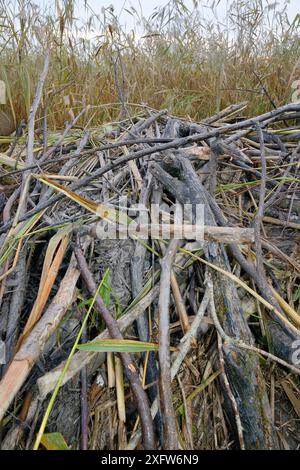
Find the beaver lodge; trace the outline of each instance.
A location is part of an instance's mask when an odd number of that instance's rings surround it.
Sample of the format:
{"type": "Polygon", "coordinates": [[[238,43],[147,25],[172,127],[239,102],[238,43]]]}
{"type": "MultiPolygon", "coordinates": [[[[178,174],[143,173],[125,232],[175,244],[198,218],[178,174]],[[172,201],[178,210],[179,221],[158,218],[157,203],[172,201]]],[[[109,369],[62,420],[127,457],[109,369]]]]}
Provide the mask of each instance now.
{"type": "MultiPolygon", "coordinates": [[[[300,390],[300,266],[299,131],[300,101],[291,99],[272,105],[264,90],[264,107],[254,109],[252,100],[233,100],[200,117],[190,112],[176,113],[173,106],[157,106],[128,100],[129,87],[118,63],[110,75],[118,100],[107,105],[99,123],[101,109],[84,100],[78,110],[70,92],[64,92],[69,118],[62,123],[56,93],[61,91],[53,77],[53,51],[43,52],[36,67],[37,78],[25,113],[21,99],[1,105],[0,174],[0,413],[2,449],[184,450],[219,449],[299,449],[300,390]]],[[[25,60],[20,49],[19,64],[25,60]]],[[[60,23],[62,36],[65,23],[60,23]]]]}

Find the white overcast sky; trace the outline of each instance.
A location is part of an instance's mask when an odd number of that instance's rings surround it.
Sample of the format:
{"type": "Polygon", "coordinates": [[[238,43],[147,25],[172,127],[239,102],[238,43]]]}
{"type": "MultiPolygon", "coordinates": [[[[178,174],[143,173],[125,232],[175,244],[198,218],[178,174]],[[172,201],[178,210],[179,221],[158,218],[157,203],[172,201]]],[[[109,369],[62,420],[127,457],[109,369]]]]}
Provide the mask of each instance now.
{"type": "MultiPolygon", "coordinates": [[[[88,3],[92,6],[94,10],[100,10],[102,6],[107,6],[111,4],[115,7],[116,11],[119,11],[123,8],[132,5],[138,10],[142,8],[143,12],[146,17],[150,15],[155,7],[160,6],[164,6],[169,0],[118,0],[111,1],[95,0],[90,0],[88,3]]],[[[288,10],[289,16],[293,17],[300,12],[300,0],[290,0],[288,10]]],[[[231,0],[220,0],[219,4],[217,8],[219,14],[223,16],[226,11],[228,4],[232,3],[231,0]]],[[[284,0],[265,0],[265,3],[268,4],[278,3],[280,5],[284,5],[284,0]]],[[[199,3],[204,6],[210,3],[209,1],[205,0],[200,0],[199,3]]],[[[185,0],[185,4],[192,6],[192,0],[185,0]]],[[[84,0],[78,0],[76,4],[84,3],[84,0]]]]}
{"type": "MultiPolygon", "coordinates": [[[[142,10],[144,17],[148,18],[155,8],[163,6],[167,4],[169,0],[92,0],[88,0],[88,3],[95,13],[101,13],[101,9],[110,5],[114,5],[114,10],[117,15],[121,14],[122,24],[126,25],[129,28],[133,26],[133,22],[132,17],[123,9],[132,6],[139,12],[142,10]]],[[[297,14],[300,13],[300,0],[289,0],[287,13],[291,22],[297,14]]],[[[224,17],[226,11],[232,0],[220,0],[216,11],[217,15],[220,20],[224,17]]],[[[86,12],[84,6],[84,0],[76,0],[76,16],[84,19],[86,16],[86,12]]],[[[200,8],[204,14],[211,16],[208,9],[204,6],[210,4],[210,0],[199,0],[200,8]]],[[[45,6],[54,6],[54,0],[34,0],[34,3],[45,6]]],[[[263,0],[266,5],[276,3],[280,6],[284,5],[284,0],[263,0]]],[[[192,7],[192,0],[184,0],[186,5],[192,7]]]]}

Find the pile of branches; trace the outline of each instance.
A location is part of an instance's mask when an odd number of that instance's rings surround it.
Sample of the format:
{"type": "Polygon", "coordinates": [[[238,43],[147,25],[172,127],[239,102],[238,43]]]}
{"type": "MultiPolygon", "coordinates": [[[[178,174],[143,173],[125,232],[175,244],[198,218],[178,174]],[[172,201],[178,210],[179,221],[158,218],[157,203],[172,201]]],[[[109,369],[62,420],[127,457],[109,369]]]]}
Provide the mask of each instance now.
{"type": "Polygon", "coordinates": [[[35,116],[39,106],[47,69],[45,64],[24,136],[17,132],[8,147],[2,149],[0,173],[2,218],[0,252],[1,353],[0,418],[2,425],[2,448],[39,448],[40,442],[51,449],[51,431],[59,432],[72,448],[180,449],[219,448],[263,449],[298,448],[300,441],[299,431],[291,423],[299,420],[299,342],[300,338],[299,287],[300,270],[298,245],[300,224],[299,177],[300,132],[295,124],[300,114],[300,103],[293,103],[252,118],[243,117],[247,103],[236,104],[198,123],[168,115],[167,110],[157,111],[143,105],[135,116],[128,108],[126,118],[97,129],[77,128],[78,117],[58,136],[49,132],[45,124],[42,134],[35,134],[35,116]],[[180,208],[190,207],[188,231],[181,237],[165,238],[159,227],[166,222],[174,235],[177,214],[171,214],[175,204],[180,208]],[[193,235],[196,207],[204,207],[204,226],[201,240],[193,235]],[[57,412],[60,400],[62,409],[70,406],[75,414],[65,424],[57,412]],[[140,229],[140,235],[121,236],[129,219],[140,229]],[[142,222],[143,212],[147,212],[149,224],[146,229],[142,222]],[[112,227],[117,228],[117,238],[110,237],[112,227]],[[79,402],[67,395],[79,393],[79,402]]]}

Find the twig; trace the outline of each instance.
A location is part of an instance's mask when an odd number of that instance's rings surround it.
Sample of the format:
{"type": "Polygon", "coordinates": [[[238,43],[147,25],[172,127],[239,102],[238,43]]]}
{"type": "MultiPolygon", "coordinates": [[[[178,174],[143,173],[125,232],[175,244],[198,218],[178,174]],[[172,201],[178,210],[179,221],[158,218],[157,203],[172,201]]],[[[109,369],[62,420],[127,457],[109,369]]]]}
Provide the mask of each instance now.
{"type": "Polygon", "coordinates": [[[288,176],[291,169],[294,164],[294,161],[300,152],[300,142],[299,142],[296,148],[293,152],[291,156],[290,161],[282,176],[282,180],[279,183],[276,189],[271,196],[265,203],[264,206],[264,210],[268,209],[275,201],[277,197],[281,191],[286,182],[285,178],[288,176]]]}
{"type": "MultiPolygon", "coordinates": [[[[226,391],[231,403],[233,409],[237,430],[238,437],[241,450],[245,450],[245,445],[244,441],[242,425],[236,401],[234,396],[231,390],[229,382],[226,374],[224,357],[222,348],[222,344],[220,335],[218,333],[217,342],[218,344],[219,358],[222,370],[222,375],[221,375],[226,391]]],[[[210,308],[214,308],[214,302],[210,302],[210,308]]]]}
{"type": "MultiPolygon", "coordinates": [[[[234,344],[240,348],[248,350],[254,352],[267,358],[283,366],[289,368],[293,372],[298,375],[300,375],[300,369],[270,353],[255,347],[256,346],[248,345],[241,340],[237,340],[227,335],[223,329],[220,323],[217,315],[214,308],[211,308],[211,312],[216,329],[220,335],[224,342],[224,347],[226,344],[234,344]]],[[[213,289],[213,285],[210,279],[207,282],[207,286],[210,293],[210,299],[214,299],[213,289]]]]}
{"type": "MultiPolygon", "coordinates": [[[[64,130],[64,131],[57,141],[51,148],[46,151],[40,159],[37,166],[40,167],[41,164],[46,161],[51,154],[62,144],[65,138],[69,132],[75,125],[83,114],[87,111],[88,107],[84,107],[80,112],[70,123],[68,123],[64,130]]],[[[76,151],[73,158],[75,158],[79,156],[77,150],[76,151]]],[[[50,162],[51,164],[54,161],[50,162]]],[[[48,163],[49,165],[49,162],[45,162],[48,163]]]]}
{"type": "MultiPolygon", "coordinates": [[[[42,97],[42,93],[45,81],[48,73],[49,63],[49,53],[47,53],[45,57],[44,63],[44,67],[39,79],[34,100],[30,110],[28,124],[28,131],[27,150],[25,164],[27,166],[32,164],[34,160],[34,135],[35,119],[36,113],[40,103],[42,97]]],[[[23,174],[21,192],[21,197],[14,221],[15,226],[20,216],[22,217],[26,211],[27,196],[29,188],[29,181],[30,175],[29,171],[25,171],[23,174]]]]}
{"type": "Polygon", "coordinates": [[[271,96],[264,84],[262,80],[256,71],[253,71],[253,73],[256,77],[258,80],[263,91],[269,100],[274,109],[278,108],[271,96]]]}
{"type": "MultiPolygon", "coordinates": [[[[26,249],[24,247],[20,255],[16,268],[16,289],[13,291],[8,318],[6,335],[7,337],[6,341],[7,359],[10,362],[16,342],[19,324],[19,320],[24,302],[26,285],[26,249]]],[[[34,159],[33,151],[34,145],[34,135],[35,117],[42,95],[43,87],[47,76],[49,64],[49,53],[45,55],[44,67],[39,79],[34,100],[30,110],[28,125],[28,134],[26,160],[26,164],[29,165],[33,163],[34,159]]],[[[12,223],[13,227],[17,225],[19,218],[23,216],[27,209],[28,196],[31,176],[29,171],[25,171],[22,176],[21,192],[17,210],[12,223]]]]}
{"type": "MultiPolygon", "coordinates": [[[[219,358],[222,370],[222,377],[224,385],[232,406],[234,413],[236,424],[239,441],[241,449],[244,450],[245,446],[243,435],[242,426],[238,409],[236,401],[234,396],[231,390],[230,386],[225,370],[225,365],[221,342],[220,339],[221,337],[218,331],[218,342],[219,358]]],[[[215,309],[214,297],[213,290],[213,286],[209,272],[206,277],[206,284],[208,288],[210,300],[209,301],[210,308],[210,312],[213,318],[214,322],[216,321],[220,325],[215,309]]]]}
{"type": "Polygon", "coordinates": [[[263,220],[264,210],[264,205],[266,189],[266,181],[267,171],[265,154],[264,139],[261,127],[257,124],[258,135],[259,135],[261,158],[261,181],[259,197],[259,201],[258,210],[254,220],[255,241],[256,261],[256,265],[257,271],[260,276],[264,276],[263,255],[262,251],[262,247],[260,235],[260,227],[263,220]]]}
{"type": "MultiPolygon", "coordinates": [[[[11,209],[14,203],[17,199],[20,193],[21,188],[19,187],[13,192],[7,201],[3,210],[3,221],[4,223],[8,222],[11,216],[11,209]]],[[[1,281],[0,290],[0,306],[1,308],[3,296],[5,291],[7,276],[11,259],[11,256],[6,261],[4,268],[0,267],[0,283],[1,281]]],[[[0,238],[0,256],[5,246],[5,240],[6,236],[2,235],[0,238]]]]}
{"type": "MultiPolygon", "coordinates": [[[[88,450],[88,415],[89,417],[88,402],[87,395],[88,391],[87,374],[87,369],[85,365],[81,371],[80,375],[81,385],[81,395],[80,399],[81,403],[81,450],[88,450]]],[[[87,340],[87,332],[85,327],[83,331],[82,337],[81,339],[84,344],[87,340]]]]}
{"type": "MultiPolygon", "coordinates": [[[[191,347],[191,346],[195,339],[204,315],[206,310],[209,303],[209,292],[207,288],[201,302],[200,306],[188,333],[182,338],[180,344],[178,352],[172,354],[172,359],[171,376],[171,380],[174,380],[183,362],[191,347]]],[[[139,429],[131,438],[129,443],[126,450],[133,450],[137,445],[141,437],[141,432],[139,429]]],[[[151,412],[153,419],[158,411],[158,398],[153,403],[151,407],[151,412]]]]}
{"type": "MultiPolygon", "coordinates": [[[[118,320],[118,325],[121,332],[125,332],[128,327],[135,321],[156,298],[159,293],[159,286],[155,286],[150,292],[143,297],[140,301],[118,320]]],[[[78,351],[73,358],[62,382],[62,385],[79,373],[81,369],[89,364],[97,357],[97,365],[99,366],[105,361],[105,356],[95,352],[78,351]]],[[[44,399],[47,395],[53,391],[60,375],[65,365],[65,360],[58,367],[39,378],[37,382],[39,390],[40,399],[44,399]]],[[[110,337],[108,330],[106,328],[102,333],[94,338],[90,343],[110,337]]]]}
{"type": "Polygon", "coordinates": [[[209,125],[228,117],[237,112],[242,110],[247,107],[248,101],[243,102],[231,105],[222,110],[216,114],[205,119],[205,120],[201,121],[201,124],[204,124],[209,125]]]}
{"type": "Polygon", "coordinates": [[[230,227],[220,227],[208,225],[202,226],[203,225],[179,224],[153,224],[149,223],[140,225],[138,220],[126,225],[117,225],[113,223],[109,223],[105,229],[105,233],[101,229],[101,225],[97,225],[97,222],[93,224],[88,224],[80,228],[79,232],[101,240],[102,236],[108,237],[109,233],[114,239],[114,237],[123,239],[127,235],[133,239],[142,238],[142,239],[150,237],[153,239],[167,239],[180,236],[183,239],[193,240],[195,239],[199,240],[212,241],[220,243],[227,243],[250,244],[254,243],[254,231],[252,228],[230,227]]]}
{"type": "MultiPolygon", "coordinates": [[[[120,148],[126,145],[149,144],[149,145],[159,143],[171,142],[174,139],[168,138],[138,138],[140,139],[128,140],[124,140],[100,146],[94,147],[90,149],[82,151],[78,154],[76,150],[74,153],[69,153],[65,155],[45,161],[40,161],[36,164],[23,166],[13,171],[0,175],[0,180],[27,171],[31,170],[38,169],[68,160],[76,159],[88,156],[102,151],[120,148]]],[[[11,166],[14,162],[7,159],[6,164],[11,166]]]]}
{"type": "Polygon", "coordinates": [[[26,443],[26,450],[29,450],[31,446],[36,428],[39,416],[40,411],[42,407],[42,401],[36,398],[33,402],[32,407],[34,416],[31,424],[30,431],[27,438],[26,443]]]}
{"type": "MultiPolygon", "coordinates": [[[[133,362],[131,355],[127,353],[122,353],[121,357],[124,367],[125,373],[130,383],[134,395],[137,402],[137,406],[142,424],[143,434],[143,442],[145,450],[154,449],[155,447],[155,443],[153,425],[147,396],[141,384],[138,372],[133,362]]],[[[123,339],[117,322],[111,315],[105,305],[101,297],[97,294],[95,301],[95,306],[103,318],[106,324],[111,337],[117,339],[123,339]]],[[[85,258],[79,245],[75,244],[74,251],[82,277],[84,280],[90,293],[95,296],[96,290],[96,285],[89,269],[85,258]]]]}
{"type": "Polygon", "coordinates": [[[193,443],[192,424],[192,420],[190,410],[190,405],[187,401],[183,383],[182,382],[179,376],[180,375],[177,375],[177,379],[181,392],[185,414],[186,430],[188,445],[187,449],[189,450],[193,450],[193,443]]]}
{"type": "Polygon", "coordinates": [[[182,296],[175,272],[171,269],[171,280],[170,278],[171,284],[172,292],[176,306],[176,310],[178,314],[182,330],[184,334],[190,329],[190,325],[188,316],[185,305],[184,300],[182,296]]]}
{"type": "MultiPolygon", "coordinates": [[[[286,111],[300,111],[300,103],[291,103],[265,114],[233,124],[221,127],[210,131],[206,131],[202,133],[196,134],[181,138],[175,138],[172,142],[130,153],[128,155],[120,157],[113,163],[109,163],[103,167],[97,170],[91,175],[81,179],[81,180],[70,185],[70,189],[73,190],[78,189],[85,186],[93,180],[103,175],[109,171],[132,160],[173,148],[178,148],[187,144],[201,141],[226,133],[244,128],[264,121],[271,117],[277,116],[286,111]]],[[[28,212],[18,220],[22,221],[25,220],[41,210],[41,209],[46,208],[62,199],[63,195],[59,194],[43,204],[38,204],[36,208],[28,212]]],[[[7,223],[0,228],[0,234],[7,231],[10,228],[11,224],[7,223]]]]}

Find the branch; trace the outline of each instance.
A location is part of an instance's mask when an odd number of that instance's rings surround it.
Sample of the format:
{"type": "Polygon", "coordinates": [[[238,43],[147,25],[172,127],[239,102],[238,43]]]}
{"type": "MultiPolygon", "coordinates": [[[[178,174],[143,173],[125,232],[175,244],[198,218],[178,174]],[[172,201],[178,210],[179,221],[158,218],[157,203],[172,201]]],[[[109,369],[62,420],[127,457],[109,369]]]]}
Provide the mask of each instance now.
{"type": "MultiPolygon", "coordinates": [[[[122,353],[121,357],[124,367],[125,373],[130,383],[134,395],[137,402],[137,406],[141,421],[143,433],[143,442],[145,450],[155,449],[155,440],[152,420],[147,396],[142,386],[137,369],[130,354],[128,353],[122,353]]],[[[123,339],[123,337],[116,320],[111,315],[104,303],[100,295],[96,295],[95,307],[102,317],[106,324],[111,337],[115,339],[123,339]]],[[[89,269],[85,258],[80,246],[76,244],[74,251],[81,274],[82,277],[91,295],[95,295],[97,288],[92,275],[89,269]]]]}
{"type": "MultiPolygon", "coordinates": [[[[290,103],[268,113],[263,114],[254,118],[208,131],[172,140],[171,142],[130,153],[115,160],[115,163],[109,163],[103,167],[94,172],[93,175],[88,176],[70,185],[70,189],[73,190],[83,187],[95,179],[98,178],[111,170],[132,160],[173,148],[174,149],[181,147],[185,145],[197,142],[221,135],[229,132],[245,128],[253,125],[258,122],[262,122],[268,119],[281,114],[281,113],[291,111],[300,111],[300,103],[290,103]]],[[[62,199],[64,196],[59,194],[48,201],[37,205],[36,208],[28,212],[22,217],[21,216],[20,221],[26,220],[33,215],[40,211],[41,209],[46,208],[62,199]]],[[[5,232],[10,228],[11,224],[5,224],[0,230],[0,234],[5,232]]]]}
{"type": "Polygon", "coordinates": [[[161,264],[162,266],[160,282],[159,311],[159,354],[160,374],[159,378],[160,396],[162,415],[164,440],[163,445],[164,449],[170,450],[174,450],[178,448],[178,442],[176,421],[172,398],[170,363],[170,335],[169,328],[170,324],[169,317],[170,290],[171,270],[173,261],[179,244],[179,240],[171,240],[161,264]]]}

